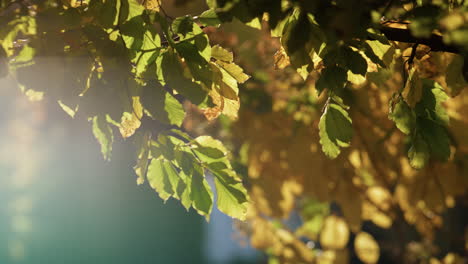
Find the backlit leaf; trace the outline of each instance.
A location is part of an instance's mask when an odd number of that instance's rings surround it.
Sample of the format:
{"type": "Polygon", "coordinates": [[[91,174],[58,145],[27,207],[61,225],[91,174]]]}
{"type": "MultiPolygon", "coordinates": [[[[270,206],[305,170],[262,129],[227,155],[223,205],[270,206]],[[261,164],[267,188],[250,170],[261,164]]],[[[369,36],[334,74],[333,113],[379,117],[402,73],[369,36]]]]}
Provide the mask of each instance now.
{"type": "Polygon", "coordinates": [[[193,202],[192,203],[193,208],[200,214],[205,216],[206,219],[209,220],[213,205],[213,194],[209,185],[204,176],[201,168],[195,168],[192,175],[191,184],[191,192],[190,197],[193,202]]]}
{"type": "Polygon", "coordinates": [[[113,140],[114,138],[112,129],[104,116],[95,116],[92,120],[92,127],[93,133],[96,139],[97,139],[101,146],[101,151],[103,155],[104,159],[109,160],[111,156],[113,140]]]}
{"type": "Polygon", "coordinates": [[[410,134],[413,129],[414,129],[415,123],[415,115],[412,110],[407,104],[405,101],[397,99],[398,100],[399,100],[393,107],[389,113],[389,119],[395,122],[395,124],[399,130],[403,132],[405,134],[410,134]]]}
{"type": "Polygon", "coordinates": [[[322,149],[325,154],[332,159],[337,157],[340,152],[340,147],[348,147],[350,143],[352,136],[352,123],[351,119],[346,111],[339,105],[334,103],[330,103],[325,110],[320,119],[319,126],[320,143],[322,144],[322,149]]]}
{"type": "Polygon", "coordinates": [[[411,166],[417,169],[420,169],[424,167],[427,163],[429,159],[430,155],[430,151],[428,145],[421,136],[422,135],[416,134],[415,138],[412,139],[412,143],[408,152],[408,156],[410,161],[411,166]]]}
{"type": "Polygon", "coordinates": [[[171,182],[169,179],[169,175],[166,170],[166,165],[168,162],[163,159],[159,158],[157,159],[152,159],[148,168],[147,178],[150,185],[158,194],[162,200],[166,201],[173,193],[171,182]]]}
{"type": "Polygon", "coordinates": [[[216,45],[212,47],[212,51],[211,53],[212,57],[218,60],[223,61],[229,63],[233,61],[233,53],[225,49],[218,45],[216,45]]]}
{"type": "Polygon", "coordinates": [[[326,217],[324,221],[323,228],[320,235],[320,244],[324,247],[328,249],[341,249],[345,247],[348,242],[349,238],[349,229],[346,223],[342,218],[332,215],[327,217],[326,217]]]}
{"type": "Polygon", "coordinates": [[[373,237],[369,234],[365,232],[359,232],[356,237],[354,243],[354,248],[357,255],[360,260],[367,264],[370,264],[377,263],[379,259],[380,255],[380,250],[379,246],[373,237]]]}
{"type": "Polygon", "coordinates": [[[183,106],[170,94],[165,91],[161,85],[154,83],[156,84],[144,87],[143,91],[142,102],[146,112],[152,118],[164,123],[180,126],[185,118],[185,112],[183,106]]]}
{"type": "Polygon", "coordinates": [[[198,19],[203,25],[208,26],[219,26],[221,22],[218,17],[216,13],[213,9],[211,9],[204,11],[198,18],[198,19]]]}
{"type": "Polygon", "coordinates": [[[321,74],[315,85],[318,95],[319,95],[326,89],[333,91],[338,91],[344,87],[346,83],[347,79],[347,75],[346,70],[338,66],[329,66],[322,70],[321,74]]]}
{"type": "Polygon", "coordinates": [[[145,133],[142,135],[138,135],[137,142],[137,163],[134,167],[134,170],[137,176],[137,184],[140,185],[144,183],[149,162],[150,146],[150,133],[145,133]]]}

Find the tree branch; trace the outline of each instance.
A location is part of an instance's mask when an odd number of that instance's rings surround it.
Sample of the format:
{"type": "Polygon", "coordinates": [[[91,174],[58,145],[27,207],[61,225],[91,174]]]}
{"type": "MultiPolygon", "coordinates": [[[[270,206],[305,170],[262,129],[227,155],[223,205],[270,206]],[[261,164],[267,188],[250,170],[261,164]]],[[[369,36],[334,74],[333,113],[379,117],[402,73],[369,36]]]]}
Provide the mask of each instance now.
{"type": "Polygon", "coordinates": [[[457,47],[452,45],[448,45],[443,42],[442,36],[436,34],[432,34],[429,38],[420,38],[414,37],[408,29],[404,29],[391,27],[387,26],[381,26],[380,30],[387,38],[388,40],[401,42],[422,44],[430,47],[432,51],[440,51],[454,53],[461,53],[461,49],[457,47]]]}

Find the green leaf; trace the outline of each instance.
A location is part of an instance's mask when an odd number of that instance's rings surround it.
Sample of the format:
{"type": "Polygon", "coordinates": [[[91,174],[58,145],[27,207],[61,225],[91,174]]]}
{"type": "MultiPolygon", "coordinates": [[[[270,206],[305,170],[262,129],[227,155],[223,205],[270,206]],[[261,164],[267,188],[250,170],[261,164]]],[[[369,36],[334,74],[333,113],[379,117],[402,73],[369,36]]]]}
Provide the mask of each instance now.
{"type": "Polygon", "coordinates": [[[211,63],[212,72],[213,76],[213,85],[217,92],[225,98],[233,100],[238,101],[238,94],[239,90],[237,81],[228,73],[216,63],[211,63]]]}
{"type": "Polygon", "coordinates": [[[243,83],[249,79],[251,77],[250,76],[244,73],[242,68],[234,63],[227,63],[220,61],[218,61],[217,64],[220,65],[223,70],[224,70],[233,78],[239,83],[243,83]]]}
{"type": "Polygon", "coordinates": [[[177,191],[177,187],[180,180],[177,172],[174,168],[170,161],[162,159],[152,159],[148,169],[148,173],[147,177],[150,185],[158,193],[161,198],[165,201],[169,198],[174,195],[175,198],[179,198],[177,191]]]}
{"type": "Polygon", "coordinates": [[[285,49],[289,55],[293,54],[303,48],[309,40],[311,35],[310,33],[312,30],[312,26],[305,12],[304,12],[294,16],[293,15],[285,26],[282,42],[285,49]]]}
{"type": "Polygon", "coordinates": [[[140,185],[144,183],[145,178],[149,162],[150,146],[151,141],[150,140],[150,134],[151,133],[147,132],[143,134],[142,133],[138,133],[136,137],[135,136],[137,143],[137,163],[134,167],[134,170],[137,176],[137,184],[140,185]]]}
{"type": "MultiPolygon", "coordinates": [[[[186,41],[175,44],[176,49],[179,55],[184,58],[187,65],[191,73],[195,80],[199,81],[207,87],[211,87],[212,81],[212,75],[211,68],[208,62],[209,58],[205,58],[201,52],[203,52],[194,44],[186,41]]],[[[211,50],[210,55],[211,57],[211,50]]]]}
{"type": "Polygon", "coordinates": [[[142,103],[146,113],[151,117],[163,123],[181,126],[185,118],[185,112],[183,107],[181,103],[170,94],[166,92],[162,86],[155,82],[154,85],[149,85],[143,88],[143,94],[141,98],[142,103]]]}
{"type": "Polygon", "coordinates": [[[349,49],[346,55],[348,59],[348,67],[351,72],[365,76],[367,72],[367,63],[363,56],[358,52],[351,49],[349,49]]]}
{"type": "Polygon", "coordinates": [[[142,76],[151,64],[153,64],[159,54],[161,46],[161,42],[160,37],[153,26],[150,26],[145,23],[142,16],[137,16],[121,25],[120,30],[121,35],[124,42],[129,51],[133,67],[133,71],[137,77],[142,78],[142,76]]]}
{"type": "Polygon", "coordinates": [[[34,61],[33,60],[36,52],[36,50],[28,45],[25,45],[21,50],[17,56],[15,56],[14,61],[14,65],[19,65],[34,61]]]}
{"type": "Polygon", "coordinates": [[[158,194],[162,200],[167,201],[168,197],[169,199],[173,193],[172,190],[171,182],[169,181],[169,177],[166,172],[165,167],[167,162],[163,159],[159,158],[157,159],[152,159],[148,169],[147,177],[150,185],[158,194]]]}
{"type": "Polygon", "coordinates": [[[188,210],[192,206],[191,191],[191,178],[187,176],[184,172],[180,172],[179,176],[180,174],[181,181],[178,182],[176,193],[185,209],[188,210]]]}
{"type": "Polygon", "coordinates": [[[137,16],[123,23],[120,27],[120,31],[123,41],[124,39],[125,44],[128,49],[138,50],[142,48],[143,43],[143,39],[145,35],[146,29],[144,25],[144,21],[141,16],[137,16]]]}
{"type": "Polygon", "coordinates": [[[449,117],[442,103],[448,99],[448,97],[441,86],[437,83],[431,80],[423,79],[422,86],[422,93],[421,100],[417,104],[415,108],[417,115],[423,117],[427,118],[442,125],[448,125],[449,121],[449,117]]]}
{"type": "Polygon", "coordinates": [[[182,171],[185,175],[191,175],[194,169],[193,164],[198,162],[196,158],[189,147],[182,148],[182,147],[175,151],[175,160],[177,161],[178,167],[180,167],[182,171]]]}
{"type": "Polygon", "coordinates": [[[351,119],[346,111],[339,104],[330,103],[326,108],[320,119],[319,126],[319,134],[323,152],[329,157],[333,159],[339,155],[340,151],[340,147],[348,147],[351,141],[352,135],[352,123],[351,119]]]}
{"type": "Polygon", "coordinates": [[[199,16],[198,17],[198,22],[199,20],[201,24],[205,26],[214,26],[216,27],[220,25],[221,23],[216,13],[213,9],[210,9],[205,11],[199,16]]]}
{"type": "Polygon", "coordinates": [[[446,161],[449,159],[451,151],[450,150],[450,140],[445,127],[431,120],[423,118],[419,118],[418,121],[418,131],[420,132],[422,137],[425,141],[429,147],[432,156],[441,161],[446,161]]]}
{"type": "Polygon", "coordinates": [[[196,166],[193,172],[191,182],[191,190],[190,197],[193,202],[192,203],[193,208],[201,215],[204,215],[208,222],[209,220],[213,205],[213,194],[210,187],[203,174],[203,171],[201,167],[196,166]]]}
{"type": "Polygon", "coordinates": [[[412,141],[412,143],[408,152],[408,156],[410,163],[411,166],[416,169],[420,169],[424,167],[427,163],[429,159],[430,155],[430,153],[429,148],[427,144],[419,134],[416,134],[416,135],[412,141]]]}
{"type": "Polygon", "coordinates": [[[327,66],[332,66],[336,65],[348,69],[355,74],[359,74],[365,76],[367,72],[367,63],[363,56],[358,52],[346,46],[340,46],[336,47],[332,47],[328,48],[328,49],[323,57],[324,65],[327,66]]]}
{"type": "Polygon", "coordinates": [[[234,218],[241,220],[245,220],[247,209],[248,200],[246,191],[241,182],[233,184],[220,175],[216,175],[215,179],[215,183],[217,194],[217,206],[220,211],[234,218]]]}
{"type": "Polygon", "coordinates": [[[60,100],[58,100],[58,103],[59,105],[65,113],[67,113],[70,117],[74,118],[75,115],[78,110],[79,106],[80,105],[77,105],[73,108],[65,104],[60,100]]]}
{"type": "MultiPolygon", "coordinates": [[[[195,23],[191,17],[188,16],[175,19],[172,25],[172,30],[178,35],[179,39],[177,45],[184,45],[185,49],[192,50],[196,50],[199,51],[191,54],[186,52],[185,56],[201,56],[208,62],[211,57],[211,48],[208,37],[200,27],[195,23]],[[190,44],[195,47],[190,47],[189,43],[190,44]]],[[[179,54],[183,57],[185,55],[179,54]]],[[[179,53],[184,51],[178,51],[179,53]]],[[[185,58],[188,60],[190,58],[185,58]]]]}
{"type": "Polygon", "coordinates": [[[248,198],[246,189],[242,184],[240,179],[234,171],[226,155],[226,150],[221,142],[208,136],[199,136],[195,140],[197,147],[193,149],[199,159],[204,163],[206,168],[215,176],[215,182],[217,193],[217,205],[219,210],[232,217],[242,220],[244,220],[247,209],[248,198]]]}
{"type": "Polygon", "coordinates": [[[322,35],[316,24],[312,24],[306,12],[300,13],[296,10],[285,23],[283,30],[283,34],[281,38],[281,43],[290,59],[291,65],[300,75],[305,80],[309,74],[309,72],[313,70],[313,65],[312,56],[315,50],[323,41],[322,35]]]}
{"type": "Polygon", "coordinates": [[[120,24],[124,23],[124,22],[132,19],[135,17],[140,16],[144,11],[146,9],[135,0],[120,0],[121,7],[120,5],[119,10],[119,20],[120,24]]]}
{"type": "Polygon", "coordinates": [[[374,63],[378,64],[383,67],[387,67],[390,66],[391,61],[392,61],[395,50],[395,48],[388,43],[382,43],[381,41],[377,40],[369,40],[365,42],[365,53],[367,57],[369,57],[374,63]]]}
{"type": "Polygon", "coordinates": [[[211,53],[213,58],[215,58],[215,59],[229,63],[233,61],[233,53],[225,49],[218,45],[216,45],[212,47],[212,51],[211,53]]]}
{"type": "Polygon", "coordinates": [[[423,84],[415,68],[412,68],[409,73],[409,75],[404,88],[403,95],[404,98],[408,105],[413,109],[416,105],[421,99],[423,92],[423,84]]]}
{"type": "Polygon", "coordinates": [[[95,137],[97,139],[101,146],[101,151],[105,160],[110,160],[112,150],[113,138],[113,133],[112,129],[109,124],[106,120],[106,116],[99,115],[92,118],[92,130],[95,137]]]}
{"type": "Polygon", "coordinates": [[[344,87],[347,81],[347,74],[346,70],[341,67],[333,65],[326,68],[322,70],[321,74],[315,85],[318,95],[319,95],[326,89],[333,91],[338,91],[344,87]]]}
{"type": "Polygon", "coordinates": [[[178,56],[172,50],[168,50],[162,54],[161,59],[156,61],[159,63],[157,70],[162,72],[158,74],[160,78],[162,74],[165,83],[196,105],[200,105],[204,103],[207,97],[207,91],[203,89],[200,85],[185,77],[181,62],[178,56]]]}
{"type": "Polygon", "coordinates": [[[209,136],[200,136],[195,139],[197,146],[194,150],[200,158],[202,162],[211,163],[219,160],[225,158],[227,151],[223,145],[220,141],[216,140],[209,136]]]}
{"type": "MultiPolygon", "coordinates": [[[[394,104],[393,108],[389,113],[389,119],[393,121],[399,130],[408,135],[409,134],[414,130],[416,118],[414,113],[412,110],[404,100],[396,99],[398,100],[398,102],[394,104]]],[[[392,104],[392,102],[389,103],[392,104]]]]}
{"type": "Polygon", "coordinates": [[[175,197],[173,198],[180,199],[177,192],[177,188],[179,184],[180,180],[178,173],[179,174],[172,163],[173,162],[166,161],[163,165],[164,170],[165,184],[165,189],[167,193],[169,193],[175,197]]]}

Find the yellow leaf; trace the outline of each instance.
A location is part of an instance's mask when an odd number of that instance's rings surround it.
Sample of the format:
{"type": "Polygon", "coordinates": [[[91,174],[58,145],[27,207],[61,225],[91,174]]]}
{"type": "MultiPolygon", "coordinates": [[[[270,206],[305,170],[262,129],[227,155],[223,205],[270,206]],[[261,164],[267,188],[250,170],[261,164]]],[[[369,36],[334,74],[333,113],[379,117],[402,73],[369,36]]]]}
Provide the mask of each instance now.
{"type": "Polygon", "coordinates": [[[346,223],[342,218],[332,215],[326,218],[325,220],[323,229],[320,235],[320,242],[323,247],[333,249],[340,249],[345,247],[348,241],[349,237],[349,231],[348,227],[346,223]]]}
{"type": "Polygon", "coordinates": [[[344,264],[349,263],[349,255],[348,250],[325,250],[317,259],[317,263],[320,264],[344,264]]]}
{"type": "Polygon", "coordinates": [[[227,98],[220,95],[218,91],[212,90],[209,94],[212,100],[216,107],[201,109],[206,118],[210,121],[216,119],[221,113],[224,114],[232,119],[236,119],[239,110],[240,104],[239,99],[233,100],[227,98]]]}
{"type": "Polygon", "coordinates": [[[155,12],[159,12],[160,8],[160,5],[159,0],[138,0],[139,3],[145,7],[145,9],[151,10],[155,12]]]}
{"type": "Polygon", "coordinates": [[[385,212],[391,208],[391,195],[388,190],[378,186],[374,186],[369,188],[366,192],[369,201],[365,201],[363,204],[363,210],[362,215],[363,219],[370,220],[378,226],[384,228],[389,228],[392,224],[392,218],[385,212]]]}
{"type": "Polygon", "coordinates": [[[139,119],[133,114],[131,114],[125,113],[123,117],[120,125],[119,130],[123,138],[127,138],[133,135],[138,128],[140,127],[141,123],[139,119]]]}
{"type": "Polygon", "coordinates": [[[275,69],[283,69],[290,65],[290,60],[283,47],[281,47],[274,55],[274,63],[275,69]]]}
{"type": "Polygon", "coordinates": [[[31,89],[28,89],[25,93],[25,94],[31,102],[41,101],[43,98],[44,92],[40,91],[35,91],[31,89]]]}
{"type": "Polygon", "coordinates": [[[443,264],[461,264],[465,263],[464,258],[455,253],[449,253],[444,257],[443,262],[443,264]]]}
{"type": "Polygon", "coordinates": [[[380,250],[378,245],[374,238],[369,234],[365,232],[362,232],[358,233],[355,239],[354,244],[355,251],[357,255],[360,260],[367,264],[377,263],[378,260],[380,255],[380,250]]]}

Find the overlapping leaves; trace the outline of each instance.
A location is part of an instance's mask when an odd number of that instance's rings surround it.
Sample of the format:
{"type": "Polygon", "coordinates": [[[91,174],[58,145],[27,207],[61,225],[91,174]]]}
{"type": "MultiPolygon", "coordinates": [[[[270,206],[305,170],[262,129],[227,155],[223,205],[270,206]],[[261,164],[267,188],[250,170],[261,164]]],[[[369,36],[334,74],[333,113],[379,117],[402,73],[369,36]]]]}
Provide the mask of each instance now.
{"type": "Polygon", "coordinates": [[[390,103],[391,107],[390,111],[389,118],[394,121],[398,129],[410,137],[408,156],[412,166],[419,169],[424,167],[431,157],[445,162],[450,156],[450,140],[446,129],[449,121],[448,115],[442,103],[448,98],[440,85],[433,81],[425,79],[420,80],[415,74],[413,70],[410,75],[405,90],[406,98],[397,97],[394,102],[390,103]]]}
{"type": "Polygon", "coordinates": [[[185,134],[175,131],[169,131],[159,134],[155,140],[143,135],[139,135],[138,142],[139,159],[135,167],[135,171],[139,177],[137,181],[142,184],[145,178],[143,171],[147,168],[147,178],[149,183],[162,199],[166,200],[172,197],[179,200],[187,210],[192,207],[199,213],[208,219],[213,207],[214,194],[208,182],[209,175],[213,176],[216,188],[217,206],[219,210],[232,217],[244,220],[246,214],[248,197],[240,179],[234,171],[227,157],[227,152],[221,142],[207,136],[202,136],[192,140],[185,134]]]}
{"type": "Polygon", "coordinates": [[[138,147],[135,171],[138,185],[147,180],[163,200],[173,197],[180,200],[187,209],[192,207],[208,219],[212,210],[214,194],[207,180],[207,175],[213,175],[219,209],[230,216],[241,219],[245,217],[248,197],[240,179],[233,170],[226,156],[227,152],[219,141],[206,137],[201,137],[194,140],[180,131],[185,118],[184,102],[189,102],[203,109],[210,120],[224,114],[235,119],[239,108],[238,85],[250,78],[233,61],[233,54],[219,46],[211,47],[207,36],[197,22],[213,25],[220,23],[215,12],[206,12],[195,19],[189,16],[177,18],[172,21],[163,13],[159,13],[159,1],[113,0],[92,0],[81,5],[69,4],[64,7],[45,3],[40,7],[49,17],[23,14],[0,30],[1,40],[1,75],[7,74],[4,60],[9,59],[11,71],[17,69],[18,81],[28,89],[34,88],[58,101],[61,107],[70,115],[84,117],[91,121],[93,133],[100,144],[104,159],[110,159],[114,137],[114,130],[118,130],[123,138],[135,138],[138,147]],[[29,37],[30,44],[20,46],[13,52],[16,40],[22,36],[29,37]],[[52,62],[35,59],[35,55],[53,55],[58,58],[52,62]],[[76,79],[71,85],[72,89],[64,89],[70,83],[63,77],[72,72],[76,79]],[[46,74],[40,74],[46,68],[63,72],[55,72],[50,80],[45,78],[46,74]],[[31,81],[27,75],[32,73],[39,78],[31,81]]]}

